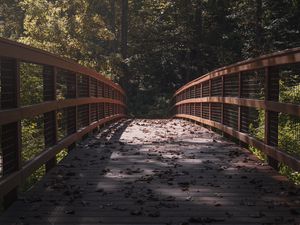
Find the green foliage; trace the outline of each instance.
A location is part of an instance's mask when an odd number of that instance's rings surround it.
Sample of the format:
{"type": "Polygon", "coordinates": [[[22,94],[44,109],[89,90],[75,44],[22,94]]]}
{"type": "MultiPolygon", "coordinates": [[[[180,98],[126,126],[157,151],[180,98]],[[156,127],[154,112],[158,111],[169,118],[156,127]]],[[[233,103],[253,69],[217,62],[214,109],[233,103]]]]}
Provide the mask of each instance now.
{"type": "Polygon", "coordinates": [[[63,0],[52,1],[42,0],[21,0],[20,5],[25,14],[24,21],[24,34],[19,40],[24,43],[64,56],[77,60],[80,64],[101,70],[107,63],[106,55],[108,57],[111,43],[116,37],[108,28],[106,18],[97,12],[101,4],[96,1],[80,0],[69,1],[63,0]]]}
{"type": "Polygon", "coordinates": [[[43,67],[39,65],[26,63],[21,63],[20,66],[20,88],[21,104],[22,106],[35,104],[40,103],[43,101],[43,80],[42,73],[43,67]]]}
{"type": "MultiPolygon", "coordinates": [[[[25,63],[20,63],[20,84],[21,105],[29,105],[38,103],[42,102],[43,98],[43,85],[42,70],[42,66],[33,64],[25,63]]],[[[43,117],[39,116],[32,119],[25,119],[21,121],[22,133],[22,146],[21,159],[23,164],[32,159],[40,153],[45,147],[44,143],[43,126],[43,117]]],[[[43,165],[29,177],[26,180],[25,184],[21,188],[22,191],[26,191],[36,182],[42,178],[45,172],[43,165]]]]}
{"type": "MultiPolygon", "coordinates": [[[[298,157],[300,156],[300,118],[281,113],[280,112],[278,122],[278,147],[286,152],[291,155],[298,157]]],[[[281,102],[290,103],[299,103],[300,97],[300,86],[298,83],[299,75],[294,75],[284,76],[287,71],[283,71],[281,75],[284,78],[280,80],[279,85],[280,92],[279,99],[281,102]]],[[[264,111],[259,111],[258,119],[249,125],[249,130],[251,135],[261,140],[264,140],[264,111]]],[[[280,173],[286,176],[292,181],[297,184],[300,184],[300,173],[292,170],[292,169],[281,163],[280,166],[280,173]]],[[[262,152],[250,145],[250,150],[262,160],[266,161],[266,155],[262,152]]]]}
{"type": "Polygon", "coordinates": [[[24,14],[20,6],[19,5],[19,1],[7,0],[0,0],[0,36],[16,40],[22,35],[23,31],[23,22],[24,14]]]}
{"type": "Polygon", "coordinates": [[[280,173],[287,177],[288,177],[289,181],[290,180],[297,185],[300,185],[300,173],[295,171],[283,164],[281,164],[279,168],[280,168],[280,173]]]}
{"type": "Polygon", "coordinates": [[[260,140],[263,140],[264,138],[264,131],[265,125],[264,127],[265,117],[265,111],[263,110],[259,110],[258,109],[257,116],[256,120],[252,121],[249,125],[249,131],[250,135],[260,140]]]}
{"type": "Polygon", "coordinates": [[[41,117],[36,117],[33,119],[23,119],[21,123],[22,129],[22,162],[24,163],[29,160],[36,156],[38,154],[43,150],[45,146],[44,144],[43,125],[43,118],[41,117]]]}
{"type": "Polygon", "coordinates": [[[33,187],[33,186],[36,182],[40,181],[45,174],[45,167],[44,165],[42,166],[27,178],[24,184],[20,187],[20,191],[23,192],[27,191],[28,190],[33,187]]]}
{"type": "Polygon", "coordinates": [[[300,120],[298,117],[297,119],[286,115],[280,115],[279,120],[279,131],[280,129],[279,136],[279,147],[282,149],[286,150],[288,153],[298,157],[300,156],[300,141],[299,137],[300,125],[300,120]],[[283,122],[286,121],[288,122],[283,122]]]}
{"type": "Polygon", "coordinates": [[[295,104],[300,103],[300,83],[299,85],[300,79],[300,75],[293,76],[289,74],[288,79],[289,77],[289,85],[286,85],[281,79],[279,85],[280,93],[280,97],[279,101],[282,102],[289,103],[293,103],[295,104]]]}
{"type": "MultiPolygon", "coordinates": [[[[21,121],[22,133],[22,150],[21,155],[22,165],[31,160],[36,156],[43,151],[45,146],[44,143],[43,126],[43,122],[42,117],[37,117],[33,119],[25,119],[21,121]]],[[[28,177],[25,182],[20,188],[22,192],[26,191],[29,189],[38,181],[44,176],[45,172],[45,167],[44,165],[41,167],[28,177]]]]}
{"type": "Polygon", "coordinates": [[[68,154],[68,150],[67,149],[63,149],[56,155],[57,163],[58,163],[65,158],[68,154]]]}
{"type": "Polygon", "coordinates": [[[120,55],[121,19],[121,1],[117,1],[103,0],[99,1],[91,0],[21,0],[15,1],[1,0],[0,19],[5,21],[0,30],[0,36],[16,39],[22,42],[75,60],[81,64],[93,68],[116,81],[120,82],[127,92],[129,102],[139,99],[139,104],[133,104],[128,108],[132,114],[142,115],[160,112],[164,114],[165,104],[158,104],[163,96],[171,96],[176,89],[196,77],[214,69],[247,58],[270,52],[300,45],[300,26],[298,22],[300,11],[299,1],[245,0],[238,1],[228,0],[180,0],[176,1],[158,0],[129,1],[128,57],[124,59],[120,55]],[[158,110],[152,110],[153,104],[157,105],[158,110]]]}
{"type": "MultiPolygon", "coordinates": [[[[279,147],[286,150],[288,153],[298,157],[300,156],[300,118],[281,113],[279,116],[279,147]]],[[[295,104],[300,103],[300,86],[299,81],[300,75],[293,75],[289,74],[289,79],[283,80],[280,81],[280,95],[279,97],[281,102],[291,103],[295,104]]]]}
{"type": "MultiPolygon", "coordinates": [[[[300,157],[300,118],[295,117],[287,115],[283,113],[279,115],[279,134],[278,138],[279,148],[283,149],[292,155],[296,157],[300,157]]],[[[280,101],[284,102],[293,103],[300,103],[300,86],[297,81],[299,79],[299,75],[289,76],[290,77],[289,84],[289,88],[285,83],[281,81],[280,84],[280,101]],[[290,86],[292,84],[295,86],[290,86]]],[[[284,165],[281,165],[280,172],[285,175],[296,184],[300,184],[300,173],[296,172],[284,165]]]]}
{"type": "MultiPolygon", "coordinates": [[[[262,141],[264,140],[264,128],[265,114],[264,110],[258,110],[257,115],[257,119],[251,123],[249,125],[249,134],[254,137],[262,141]]],[[[254,154],[261,160],[263,161],[267,161],[267,157],[265,153],[264,153],[260,150],[252,146],[249,146],[249,150],[254,154]]]]}

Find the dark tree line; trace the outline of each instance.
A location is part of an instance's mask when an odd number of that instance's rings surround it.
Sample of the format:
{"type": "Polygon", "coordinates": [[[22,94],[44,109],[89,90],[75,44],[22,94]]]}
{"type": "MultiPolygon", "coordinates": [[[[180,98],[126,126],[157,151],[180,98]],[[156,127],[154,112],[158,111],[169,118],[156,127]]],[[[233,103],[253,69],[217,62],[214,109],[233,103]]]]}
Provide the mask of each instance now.
{"type": "Polygon", "coordinates": [[[242,0],[238,1],[230,0],[141,0],[137,1],[129,0],[20,0],[16,1],[6,0],[0,0],[0,36],[20,41],[73,59],[84,65],[94,68],[121,84],[127,90],[130,110],[139,116],[156,115],[165,115],[168,107],[168,102],[174,91],[183,84],[213,69],[245,59],[267,53],[288,48],[300,46],[300,0],[242,0]]]}

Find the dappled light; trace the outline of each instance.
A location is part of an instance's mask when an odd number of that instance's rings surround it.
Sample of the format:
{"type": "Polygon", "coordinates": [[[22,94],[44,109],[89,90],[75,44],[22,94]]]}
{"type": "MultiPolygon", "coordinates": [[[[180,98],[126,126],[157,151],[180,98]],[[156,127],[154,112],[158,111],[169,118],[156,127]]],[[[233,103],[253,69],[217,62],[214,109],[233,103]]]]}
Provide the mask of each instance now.
{"type": "Polygon", "coordinates": [[[219,135],[196,124],[179,120],[124,120],[107,128],[79,143],[76,149],[63,159],[55,169],[45,176],[43,180],[16,202],[0,219],[1,224],[13,222],[28,224],[143,224],[251,224],[296,224],[300,221],[297,215],[300,200],[294,196],[299,191],[290,185],[288,181],[267,165],[260,162],[255,156],[219,135]]]}
{"type": "Polygon", "coordinates": [[[106,0],[0,0],[0,225],[166,225],[247,225],[300,225],[300,0],[272,0],[106,0]]]}

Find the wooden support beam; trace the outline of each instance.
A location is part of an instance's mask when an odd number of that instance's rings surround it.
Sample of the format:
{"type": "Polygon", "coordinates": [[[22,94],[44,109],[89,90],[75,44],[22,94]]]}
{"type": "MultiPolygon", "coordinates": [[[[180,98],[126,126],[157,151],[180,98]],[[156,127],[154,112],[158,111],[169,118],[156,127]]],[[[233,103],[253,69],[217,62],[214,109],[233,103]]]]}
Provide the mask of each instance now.
{"type": "MultiPolygon", "coordinates": [[[[55,67],[49,66],[43,66],[43,101],[55,101],[56,99],[56,84],[57,70],[55,67]]],[[[49,148],[57,144],[57,127],[56,110],[55,110],[48,112],[44,113],[44,134],[45,148],[49,148]]],[[[46,173],[48,173],[52,168],[56,166],[57,160],[56,161],[56,156],[55,156],[48,161],[47,161],[45,165],[46,169],[46,173]]]]}
{"type": "MultiPolygon", "coordinates": [[[[271,110],[266,109],[265,112],[265,119],[264,124],[265,128],[264,137],[264,142],[266,145],[270,145],[276,147],[278,146],[278,113],[270,111],[271,110]],[[272,138],[270,137],[272,136],[274,137],[272,138]],[[274,143],[274,139],[276,140],[274,143]],[[274,135],[276,136],[275,138],[274,135]],[[272,131],[272,135],[271,134],[272,131]]],[[[271,96],[272,96],[270,92],[275,92],[279,93],[279,79],[271,79],[270,74],[270,68],[266,67],[265,70],[265,100],[273,100],[277,101],[280,99],[272,99],[271,96]],[[278,84],[272,84],[270,83],[273,82],[278,82],[278,84]],[[271,85],[274,88],[270,89],[271,85]],[[275,90],[274,87],[278,87],[275,90]]],[[[279,162],[273,157],[269,155],[268,156],[268,162],[270,166],[277,170],[279,169],[279,162]]],[[[273,73],[272,76],[279,76],[278,73],[273,73]]],[[[280,96],[278,95],[280,94],[276,95],[274,96],[280,96]]]]}
{"type": "MultiPolygon", "coordinates": [[[[21,161],[21,135],[22,137],[21,128],[21,121],[19,120],[12,123],[9,123],[1,126],[1,138],[0,136],[2,153],[3,176],[7,176],[19,170],[20,170],[22,162],[21,161]]],[[[10,59],[1,59],[0,61],[1,77],[0,75],[1,83],[1,110],[6,109],[14,109],[20,107],[20,83],[19,62],[18,60],[10,59]]],[[[6,210],[18,196],[18,186],[13,186],[3,197],[3,206],[6,210]]]]}
{"type": "Polygon", "coordinates": [[[182,105],[180,104],[197,103],[206,102],[221,103],[251,107],[259,109],[272,111],[276,112],[280,112],[295,116],[300,116],[300,105],[296,104],[285,103],[273,101],[264,100],[250,99],[231,97],[206,97],[202,98],[192,99],[182,101],[175,104],[175,106],[182,105]]]}

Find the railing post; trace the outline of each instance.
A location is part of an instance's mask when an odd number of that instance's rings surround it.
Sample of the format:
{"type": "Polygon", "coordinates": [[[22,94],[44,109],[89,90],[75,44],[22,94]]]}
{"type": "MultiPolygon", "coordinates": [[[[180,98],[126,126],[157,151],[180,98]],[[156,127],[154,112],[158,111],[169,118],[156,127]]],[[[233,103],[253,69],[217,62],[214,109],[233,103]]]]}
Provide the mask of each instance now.
{"type": "MultiPolygon", "coordinates": [[[[238,84],[239,82],[238,91],[238,98],[241,98],[242,96],[242,79],[241,75],[242,76],[241,72],[239,72],[238,77],[238,84]]],[[[241,112],[241,106],[238,106],[238,130],[240,133],[241,129],[241,121],[242,117],[241,112]]]]}
{"type": "MultiPolygon", "coordinates": [[[[221,124],[224,124],[224,101],[221,103],[221,124]]],[[[224,76],[221,77],[222,81],[221,79],[222,85],[222,96],[220,96],[224,99],[225,95],[225,91],[224,80],[224,76]]],[[[224,136],[224,132],[222,130],[222,136],[224,136]]]]}
{"type": "Polygon", "coordinates": [[[208,103],[209,111],[209,119],[210,121],[212,119],[212,115],[211,117],[212,113],[212,104],[210,103],[208,103]]]}
{"type": "MultiPolygon", "coordinates": [[[[47,66],[43,66],[43,101],[55,101],[56,99],[56,82],[57,70],[55,67],[47,66]]],[[[44,114],[44,132],[45,148],[49,148],[57,143],[57,126],[56,111],[51,111],[53,112],[48,112],[44,114]]],[[[46,172],[48,172],[56,165],[57,161],[55,155],[53,158],[46,162],[45,167],[46,165],[46,172]]]]}
{"type": "Polygon", "coordinates": [[[209,97],[213,96],[212,95],[212,81],[210,78],[209,83],[209,97]]]}
{"type": "MultiPolygon", "coordinates": [[[[264,127],[265,125],[264,140],[265,144],[270,145],[276,147],[278,146],[278,113],[273,111],[265,110],[265,120],[264,127]]],[[[279,99],[279,76],[278,71],[276,71],[272,74],[272,78],[271,80],[270,72],[270,68],[266,66],[265,71],[265,101],[278,101],[279,99]]],[[[277,160],[269,156],[267,156],[268,162],[269,165],[275,169],[278,170],[279,164],[277,160]]]]}
{"type": "MultiPolygon", "coordinates": [[[[78,106],[73,106],[75,107],[70,107],[66,108],[67,118],[67,135],[70,135],[76,132],[78,127],[77,115],[78,111],[78,106]]],[[[79,96],[78,85],[78,81],[79,75],[75,73],[76,74],[71,74],[69,75],[73,77],[69,79],[73,79],[72,80],[71,84],[69,84],[69,88],[67,85],[67,90],[72,87],[70,87],[72,84],[74,89],[73,96],[68,96],[71,98],[75,98],[76,100],[79,96]]],[[[74,143],[67,147],[69,152],[74,149],[76,148],[76,142],[74,142],[74,143]]]]}
{"type": "MultiPolygon", "coordinates": [[[[92,80],[90,76],[88,78],[88,97],[91,97],[91,89],[92,85],[91,84],[92,80]]],[[[88,107],[88,124],[91,124],[91,112],[92,114],[91,109],[91,104],[89,104],[88,107]]]]}
{"type": "MultiPolygon", "coordinates": [[[[13,173],[21,168],[21,134],[21,121],[11,123],[2,125],[1,128],[1,138],[0,136],[2,153],[3,177],[13,173]]],[[[9,59],[0,60],[1,78],[1,109],[7,109],[16,108],[20,107],[20,83],[19,64],[19,60],[9,59]]],[[[16,187],[3,196],[3,206],[6,210],[18,196],[18,187],[16,187]]]]}
{"type": "MultiPolygon", "coordinates": [[[[210,98],[212,95],[212,81],[213,80],[209,79],[208,84],[208,97],[210,98]]],[[[211,119],[211,104],[212,103],[208,102],[208,117],[210,121],[211,119]]],[[[210,131],[211,130],[211,126],[209,126],[210,131]]]]}
{"type": "MultiPolygon", "coordinates": [[[[242,78],[242,74],[240,71],[238,74],[238,98],[242,98],[243,83],[242,78]]],[[[242,106],[238,106],[238,131],[241,132],[242,128],[242,106]]],[[[239,142],[238,140],[240,146],[244,148],[249,148],[249,146],[245,143],[239,140],[239,142]]]]}
{"type": "Polygon", "coordinates": [[[196,86],[198,85],[194,85],[193,87],[194,91],[193,90],[194,93],[193,98],[196,98],[196,86]]]}

